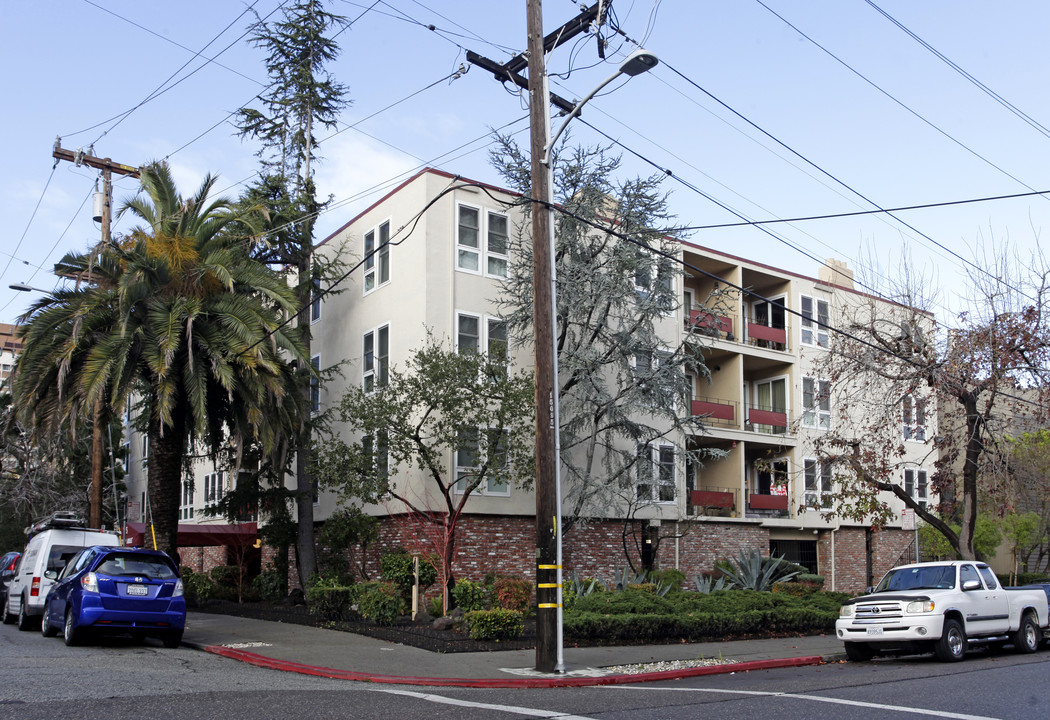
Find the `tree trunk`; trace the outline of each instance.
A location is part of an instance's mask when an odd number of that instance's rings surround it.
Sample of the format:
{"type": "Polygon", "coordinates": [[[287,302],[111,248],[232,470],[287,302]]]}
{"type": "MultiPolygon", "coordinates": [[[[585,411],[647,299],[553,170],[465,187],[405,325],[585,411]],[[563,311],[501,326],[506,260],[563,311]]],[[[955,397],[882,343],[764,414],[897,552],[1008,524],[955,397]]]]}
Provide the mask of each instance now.
{"type": "MultiPolygon", "coordinates": [[[[305,589],[310,579],[317,571],[315,547],[314,518],[314,483],[309,467],[312,450],[312,434],[308,420],[299,439],[296,457],[297,539],[297,566],[300,586],[305,589]]],[[[303,251],[305,255],[298,264],[299,282],[297,294],[300,311],[298,322],[305,356],[310,363],[311,353],[310,311],[312,305],[313,287],[311,254],[308,241],[303,251]]],[[[305,372],[300,390],[303,395],[306,410],[308,414],[312,411],[311,377],[305,372]]],[[[313,223],[308,223],[311,232],[313,223]]]]}
{"type": "Polygon", "coordinates": [[[978,493],[978,477],[979,461],[983,448],[981,420],[977,407],[977,395],[971,392],[962,394],[959,398],[965,413],[967,437],[962,475],[962,486],[960,496],[961,510],[958,552],[963,560],[977,560],[974,545],[974,537],[976,525],[978,493]]]}
{"type": "MultiPolygon", "coordinates": [[[[159,418],[151,419],[149,428],[148,489],[148,509],[147,520],[152,522],[157,548],[165,552],[173,559],[178,561],[177,538],[185,441],[185,417],[177,410],[173,415],[173,423],[161,431],[159,418]]],[[[145,541],[146,547],[152,547],[152,537],[148,533],[145,541]]]]}

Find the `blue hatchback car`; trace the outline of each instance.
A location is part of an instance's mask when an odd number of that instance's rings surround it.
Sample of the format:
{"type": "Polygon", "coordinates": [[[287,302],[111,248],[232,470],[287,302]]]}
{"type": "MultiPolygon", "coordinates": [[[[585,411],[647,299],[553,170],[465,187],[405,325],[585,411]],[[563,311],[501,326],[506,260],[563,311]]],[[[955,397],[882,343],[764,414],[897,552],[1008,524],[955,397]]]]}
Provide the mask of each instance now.
{"type": "Polygon", "coordinates": [[[179,647],[185,627],[186,609],[182,583],[175,565],[167,555],[159,551],[122,547],[94,546],[82,550],[69,561],[50,590],[46,599],[41,627],[44,637],[54,636],[61,630],[67,645],[75,645],[87,634],[128,634],[138,637],[157,637],[169,648],[179,647]]]}

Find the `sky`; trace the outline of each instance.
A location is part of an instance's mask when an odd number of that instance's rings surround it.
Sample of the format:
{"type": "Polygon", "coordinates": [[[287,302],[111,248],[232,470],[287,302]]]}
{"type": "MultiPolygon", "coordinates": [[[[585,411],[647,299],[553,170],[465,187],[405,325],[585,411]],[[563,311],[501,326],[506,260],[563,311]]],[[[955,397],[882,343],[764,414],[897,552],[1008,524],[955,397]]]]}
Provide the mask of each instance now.
{"type": "MultiPolygon", "coordinates": [[[[619,178],[663,172],[672,210],[695,243],[812,277],[825,258],[843,259],[859,274],[864,288],[885,293],[906,273],[923,286],[944,322],[962,308],[976,276],[994,272],[989,258],[1005,248],[1026,264],[1050,225],[1050,196],[1033,193],[1050,189],[1050,100],[1046,91],[1045,31],[1050,25],[1050,4],[1042,1],[900,0],[614,0],[613,23],[602,28],[607,60],[599,59],[595,34],[580,37],[550,53],[551,90],[570,100],[581,98],[615,71],[623,57],[641,44],[662,61],[648,74],[611,83],[570,126],[571,140],[588,145],[616,140],[624,159],[619,178]],[[710,225],[847,213],[1023,194],[1028,196],[884,214],[727,228],[710,225]]],[[[32,301],[61,282],[50,271],[64,252],[87,249],[100,239],[91,211],[97,171],[51,159],[55,142],[130,166],[166,158],[184,195],[193,193],[206,173],[218,174],[221,193],[235,198],[258,171],[257,144],[236,137],[230,114],[253,103],[267,83],[263,52],[246,42],[254,16],[277,18],[282,0],[54,0],[5,4],[0,36],[3,155],[7,171],[0,179],[0,210],[6,221],[0,245],[0,322],[15,322],[32,301]],[[12,283],[30,284],[32,292],[10,290],[12,283]]],[[[503,185],[488,159],[492,128],[505,128],[528,148],[527,99],[466,60],[467,49],[502,63],[526,47],[525,0],[329,0],[328,7],[351,22],[338,37],[342,55],[328,68],[350,93],[337,130],[319,132],[318,190],[333,201],[316,226],[319,241],[423,166],[503,185]]],[[[548,33],[579,13],[569,0],[545,0],[544,29],[548,33]]],[[[114,193],[117,206],[137,191],[134,179],[117,178],[114,193]]],[[[113,225],[116,234],[132,227],[125,217],[113,225]]]]}

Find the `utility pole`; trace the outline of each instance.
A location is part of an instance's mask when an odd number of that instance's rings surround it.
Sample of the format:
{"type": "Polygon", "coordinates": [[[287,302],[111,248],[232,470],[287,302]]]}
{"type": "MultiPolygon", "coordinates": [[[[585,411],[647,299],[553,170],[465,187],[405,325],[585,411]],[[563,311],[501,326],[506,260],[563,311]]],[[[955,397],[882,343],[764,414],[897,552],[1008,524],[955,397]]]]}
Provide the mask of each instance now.
{"type": "MultiPolygon", "coordinates": [[[[61,139],[56,139],[52,155],[56,160],[72,162],[79,166],[84,165],[101,170],[103,178],[103,204],[101,216],[101,238],[103,246],[111,244],[112,202],[112,173],[139,178],[139,169],[113,162],[108,158],[101,159],[81,150],[71,151],[61,148],[61,139]]],[[[109,417],[108,407],[104,398],[101,392],[93,405],[93,423],[88,528],[102,528],[102,504],[103,470],[105,450],[104,444],[103,427],[108,421],[109,417]]]]}
{"type": "Polygon", "coordinates": [[[556,535],[558,531],[557,503],[555,474],[559,460],[555,452],[556,416],[555,377],[553,361],[555,329],[551,266],[552,260],[550,214],[546,201],[551,196],[548,170],[541,162],[546,149],[549,124],[549,100],[543,38],[541,0],[527,0],[527,15],[531,164],[533,279],[536,435],[536,528],[537,632],[536,669],[542,672],[555,672],[557,663],[558,565],[556,535]]]}

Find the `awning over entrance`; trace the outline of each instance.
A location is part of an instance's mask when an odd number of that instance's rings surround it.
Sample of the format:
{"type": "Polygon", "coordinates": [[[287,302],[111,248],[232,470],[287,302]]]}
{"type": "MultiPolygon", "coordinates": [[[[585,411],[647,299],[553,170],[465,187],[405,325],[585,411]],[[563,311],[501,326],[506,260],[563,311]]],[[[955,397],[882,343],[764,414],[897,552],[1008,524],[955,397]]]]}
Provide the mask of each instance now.
{"type": "MultiPolygon", "coordinates": [[[[216,546],[244,546],[254,544],[257,538],[257,522],[246,522],[235,524],[178,524],[177,543],[179,547],[216,546]]],[[[128,528],[127,545],[140,547],[152,547],[150,530],[146,524],[132,522],[127,524],[128,528]]]]}

